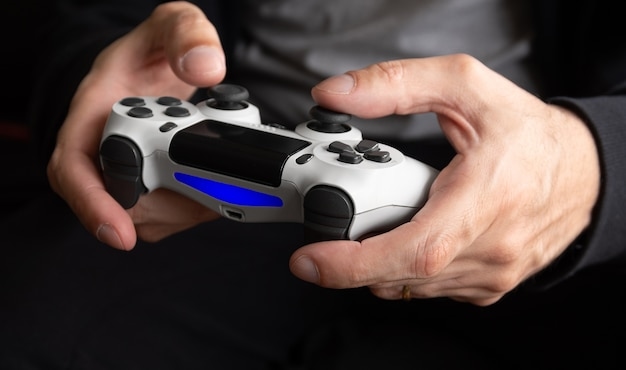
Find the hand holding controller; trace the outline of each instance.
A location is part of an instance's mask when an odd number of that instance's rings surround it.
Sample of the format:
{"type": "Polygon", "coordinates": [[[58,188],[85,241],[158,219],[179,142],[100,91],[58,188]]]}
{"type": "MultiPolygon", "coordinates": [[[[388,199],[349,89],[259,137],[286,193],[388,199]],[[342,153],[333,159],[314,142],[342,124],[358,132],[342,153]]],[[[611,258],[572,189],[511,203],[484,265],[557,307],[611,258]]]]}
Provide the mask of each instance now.
{"type": "Polygon", "coordinates": [[[243,222],[295,222],[304,224],[308,241],[340,239],[356,239],[368,233],[387,231],[409,220],[426,201],[431,184],[438,172],[433,168],[406,156],[392,147],[363,138],[360,131],[348,125],[350,115],[329,111],[317,106],[311,109],[312,119],[298,125],[294,131],[261,122],[258,108],[246,101],[249,92],[241,86],[222,84],[210,89],[212,98],[196,105],[170,97],[128,97],[114,104],[103,133],[100,150],[100,159],[107,191],[125,208],[131,208],[143,193],[159,188],[167,188],[185,195],[228,218],[243,222]]]}

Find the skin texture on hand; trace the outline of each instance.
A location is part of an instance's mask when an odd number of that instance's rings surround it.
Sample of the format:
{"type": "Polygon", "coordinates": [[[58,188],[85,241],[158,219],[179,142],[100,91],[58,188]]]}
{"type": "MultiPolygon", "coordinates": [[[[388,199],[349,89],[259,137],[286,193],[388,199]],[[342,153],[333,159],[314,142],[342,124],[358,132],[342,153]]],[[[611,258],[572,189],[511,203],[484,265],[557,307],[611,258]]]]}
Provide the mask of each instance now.
{"type": "Polygon", "coordinates": [[[302,247],[291,256],[290,267],[293,273],[304,280],[329,288],[369,287],[376,296],[386,299],[400,299],[404,286],[408,284],[412,298],[445,297],[478,305],[488,305],[497,301],[523,281],[554,261],[590,222],[592,210],[598,197],[600,173],[597,150],[591,133],[578,117],[563,108],[546,104],[466,54],[440,57],[384,62],[323,81],[312,90],[313,97],[321,106],[366,118],[427,112],[436,113],[444,133],[458,153],[432,184],[428,202],[411,221],[389,232],[359,241],[337,241],[317,243],[302,247]]]}
{"type": "Polygon", "coordinates": [[[142,197],[132,209],[124,210],[105,190],[98,163],[98,153],[102,130],[113,103],[126,96],[147,95],[168,95],[187,99],[197,87],[214,85],[221,82],[225,74],[224,56],[216,30],[198,7],[185,2],[170,2],[157,7],[149,18],[132,31],[112,44],[97,57],[88,75],[84,78],[72,100],[69,112],[59,132],[55,149],[48,165],[48,178],[52,187],[69,205],[87,229],[102,241],[118,249],[129,250],[133,248],[138,237],[150,241],[154,241],[202,222],[217,218],[217,214],[182,196],[166,190],[159,190],[142,197]]]}

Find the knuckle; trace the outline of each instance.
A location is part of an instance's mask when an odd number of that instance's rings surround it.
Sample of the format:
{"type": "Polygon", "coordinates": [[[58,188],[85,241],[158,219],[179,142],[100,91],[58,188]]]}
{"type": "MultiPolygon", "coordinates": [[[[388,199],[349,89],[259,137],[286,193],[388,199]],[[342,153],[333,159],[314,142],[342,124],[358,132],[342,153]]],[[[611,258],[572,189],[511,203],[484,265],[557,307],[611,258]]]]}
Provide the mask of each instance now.
{"type": "Polygon", "coordinates": [[[200,8],[190,3],[173,1],[175,2],[168,2],[158,5],[153,12],[151,18],[158,27],[159,30],[163,24],[169,25],[170,28],[174,31],[184,31],[200,23],[204,23],[206,18],[200,8]]]}
{"type": "Polygon", "coordinates": [[[480,61],[474,57],[468,54],[459,53],[449,56],[450,69],[453,73],[457,75],[461,81],[472,81],[476,79],[481,73],[484,69],[484,65],[480,61]]]}
{"type": "Polygon", "coordinates": [[[160,18],[170,16],[168,15],[179,13],[196,9],[198,9],[194,4],[188,3],[184,1],[171,1],[169,2],[161,3],[154,8],[153,13],[154,18],[160,18]]]}
{"type": "Polygon", "coordinates": [[[397,299],[397,290],[392,289],[394,288],[388,288],[390,287],[385,288],[369,287],[370,293],[376,297],[382,299],[388,300],[392,300],[397,299]]]}
{"type": "Polygon", "coordinates": [[[157,20],[161,20],[165,18],[174,12],[175,12],[179,5],[177,2],[166,2],[156,6],[152,12],[152,13],[151,17],[157,20]]]}
{"type": "Polygon", "coordinates": [[[516,273],[506,273],[504,274],[500,274],[497,279],[492,279],[488,288],[492,295],[501,296],[507,293],[512,290],[516,287],[518,283],[518,279],[516,273]]]}
{"type": "Polygon", "coordinates": [[[417,255],[416,262],[416,275],[423,278],[429,278],[437,275],[448,265],[452,251],[454,248],[454,243],[451,237],[445,236],[439,236],[436,241],[430,241],[425,244],[429,247],[424,249],[422,256],[417,255]]]}
{"type": "Polygon", "coordinates": [[[520,259],[524,246],[519,237],[515,236],[514,233],[510,233],[502,236],[497,246],[490,251],[487,262],[500,266],[509,265],[520,259]]]}
{"type": "Polygon", "coordinates": [[[405,68],[402,62],[397,60],[392,60],[390,61],[386,61],[378,63],[375,66],[383,75],[388,82],[393,83],[399,82],[403,81],[405,74],[405,68]]]}

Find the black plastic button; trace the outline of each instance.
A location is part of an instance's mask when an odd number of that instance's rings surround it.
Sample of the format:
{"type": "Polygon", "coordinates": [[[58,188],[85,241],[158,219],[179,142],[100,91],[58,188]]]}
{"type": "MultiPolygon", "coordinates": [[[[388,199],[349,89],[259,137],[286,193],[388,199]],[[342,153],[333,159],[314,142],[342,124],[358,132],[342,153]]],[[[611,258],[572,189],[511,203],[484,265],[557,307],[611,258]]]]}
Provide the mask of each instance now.
{"type": "Polygon", "coordinates": [[[149,118],[153,116],[153,113],[151,109],[144,107],[133,107],[128,111],[128,115],[132,117],[139,118],[149,118]]]}
{"type": "Polygon", "coordinates": [[[177,126],[175,123],[171,122],[167,122],[159,127],[159,131],[163,132],[167,132],[177,127],[177,126]]]}
{"type": "Polygon", "coordinates": [[[310,161],[313,157],[313,155],[311,154],[304,154],[302,155],[296,159],[296,163],[302,165],[300,164],[304,164],[310,161]]]}
{"type": "Polygon", "coordinates": [[[119,104],[130,107],[135,107],[144,106],[145,102],[143,98],[135,97],[128,97],[121,100],[119,104]]]}
{"type": "Polygon", "coordinates": [[[370,140],[361,140],[357,145],[355,149],[359,152],[363,153],[371,151],[379,150],[379,146],[377,142],[370,140]]]}
{"type": "Polygon", "coordinates": [[[362,162],[364,158],[360,155],[356,153],[352,152],[341,152],[339,156],[338,160],[345,163],[352,164],[357,164],[362,162]]]}
{"type": "Polygon", "coordinates": [[[324,185],[314,186],[304,197],[304,216],[305,238],[307,243],[328,240],[348,239],[348,231],[354,215],[354,206],[349,195],[340,189],[324,185]]]}
{"type": "Polygon", "coordinates": [[[168,96],[162,96],[157,99],[157,103],[161,105],[168,106],[177,106],[182,104],[181,100],[177,98],[168,96]]]}
{"type": "Polygon", "coordinates": [[[390,153],[386,151],[382,151],[378,150],[379,151],[373,151],[364,153],[364,155],[365,159],[370,160],[375,162],[384,163],[389,162],[391,159],[390,153]]]}
{"type": "Polygon", "coordinates": [[[168,116],[173,117],[185,117],[190,116],[190,112],[187,108],[174,106],[171,106],[166,109],[164,113],[168,116]]]}
{"type": "Polygon", "coordinates": [[[338,141],[334,141],[330,143],[328,147],[328,151],[335,153],[350,152],[354,152],[351,146],[342,142],[338,141]]]}

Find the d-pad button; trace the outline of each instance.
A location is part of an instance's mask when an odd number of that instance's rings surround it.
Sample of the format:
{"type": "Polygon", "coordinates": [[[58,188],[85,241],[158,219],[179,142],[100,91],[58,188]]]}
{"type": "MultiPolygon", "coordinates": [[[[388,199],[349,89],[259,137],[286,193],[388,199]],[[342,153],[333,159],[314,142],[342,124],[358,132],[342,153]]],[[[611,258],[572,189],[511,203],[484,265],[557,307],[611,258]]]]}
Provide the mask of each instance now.
{"type": "Polygon", "coordinates": [[[363,155],[365,159],[375,162],[384,163],[389,162],[391,159],[390,153],[387,151],[376,150],[376,151],[367,152],[363,155]]]}
{"type": "Polygon", "coordinates": [[[352,164],[357,164],[362,162],[364,158],[360,155],[354,152],[349,151],[345,151],[340,153],[338,160],[345,163],[352,164]]]}
{"type": "Polygon", "coordinates": [[[349,145],[339,141],[334,141],[330,143],[328,147],[328,151],[335,153],[352,152],[354,152],[353,148],[349,145]]]}
{"type": "Polygon", "coordinates": [[[379,145],[377,142],[370,140],[361,140],[356,146],[355,148],[358,152],[363,153],[379,150],[379,145]]]}

